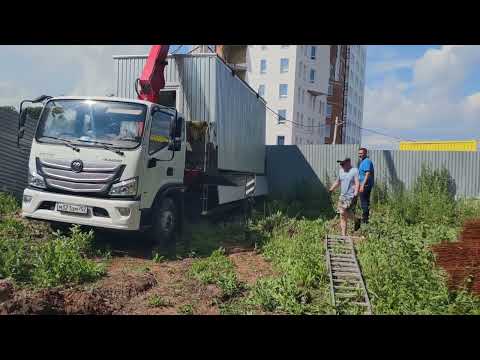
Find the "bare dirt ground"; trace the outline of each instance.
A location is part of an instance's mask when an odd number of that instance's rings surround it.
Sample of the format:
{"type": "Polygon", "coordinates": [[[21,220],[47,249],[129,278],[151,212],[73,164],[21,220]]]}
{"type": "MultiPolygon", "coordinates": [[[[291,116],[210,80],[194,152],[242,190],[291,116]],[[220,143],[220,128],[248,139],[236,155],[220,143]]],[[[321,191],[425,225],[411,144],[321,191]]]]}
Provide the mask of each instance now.
{"type": "Polygon", "coordinates": [[[433,249],[437,257],[437,264],[446,270],[449,276],[449,285],[451,288],[462,287],[466,285],[469,290],[476,295],[480,295],[480,220],[468,222],[465,224],[459,241],[451,243],[444,243],[434,246],[433,249]]]}
{"type": "MultiPolygon", "coordinates": [[[[152,260],[152,247],[140,245],[142,240],[131,235],[107,234],[98,241],[106,241],[112,252],[112,258],[108,262],[107,275],[97,282],[78,286],[39,290],[19,289],[8,283],[0,284],[0,293],[4,294],[0,301],[0,314],[92,314],[96,315],[119,314],[155,315],[196,314],[219,314],[220,290],[214,285],[203,285],[187,274],[194,259],[188,257],[174,260],[164,260],[158,263],[152,260]]],[[[273,275],[270,264],[250,246],[240,245],[230,241],[220,244],[226,249],[226,253],[235,265],[239,280],[247,284],[253,284],[259,277],[273,275]]]]}

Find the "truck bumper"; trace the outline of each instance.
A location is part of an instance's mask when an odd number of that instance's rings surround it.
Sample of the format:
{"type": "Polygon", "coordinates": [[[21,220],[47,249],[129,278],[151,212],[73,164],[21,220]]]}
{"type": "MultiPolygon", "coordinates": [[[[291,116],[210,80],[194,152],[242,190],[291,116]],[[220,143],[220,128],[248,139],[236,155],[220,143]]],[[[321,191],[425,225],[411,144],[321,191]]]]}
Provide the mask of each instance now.
{"type": "Polygon", "coordinates": [[[67,223],[122,230],[138,230],[140,227],[140,222],[141,214],[138,201],[92,198],[46,192],[29,189],[25,189],[22,204],[22,216],[28,218],[67,223]],[[70,204],[87,206],[88,209],[87,214],[75,214],[56,211],[54,206],[57,202],[70,204]],[[25,198],[30,199],[28,202],[25,198]],[[122,211],[123,215],[119,212],[122,211]]]}

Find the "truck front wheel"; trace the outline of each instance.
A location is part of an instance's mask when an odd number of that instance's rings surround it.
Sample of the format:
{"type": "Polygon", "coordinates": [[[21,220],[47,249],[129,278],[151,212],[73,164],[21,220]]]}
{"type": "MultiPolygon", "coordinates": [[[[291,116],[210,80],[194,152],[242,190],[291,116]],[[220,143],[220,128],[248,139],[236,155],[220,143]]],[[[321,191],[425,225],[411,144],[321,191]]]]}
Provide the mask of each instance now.
{"type": "Polygon", "coordinates": [[[159,201],[161,202],[155,207],[153,214],[153,221],[151,231],[151,237],[154,243],[160,245],[169,245],[174,242],[178,221],[178,214],[177,207],[174,200],[168,196],[159,201]]]}

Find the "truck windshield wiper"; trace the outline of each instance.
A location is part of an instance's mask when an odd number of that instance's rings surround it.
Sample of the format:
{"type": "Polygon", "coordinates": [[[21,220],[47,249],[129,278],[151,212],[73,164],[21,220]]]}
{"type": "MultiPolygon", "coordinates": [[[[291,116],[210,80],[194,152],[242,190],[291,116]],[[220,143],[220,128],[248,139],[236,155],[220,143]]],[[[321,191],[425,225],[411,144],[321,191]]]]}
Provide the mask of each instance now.
{"type": "Polygon", "coordinates": [[[119,155],[124,155],[124,152],[123,152],[119,150],[112,146],[114,145],[110,143],[106,143],[92,140],[88,140],[76,139],[76,141],[101,145],[104,149],[109,150],[119,155]]]}
{"type": "Polygon", "coordinates": [[[57,140],[61,141],[67,146],[73,149],[74,151],[78,152],[81,150],[73,144],[72,143],[71,141],[66,139],[57,137],[49,136],[41,136],[41,138],[44,138],[57,140]]]}

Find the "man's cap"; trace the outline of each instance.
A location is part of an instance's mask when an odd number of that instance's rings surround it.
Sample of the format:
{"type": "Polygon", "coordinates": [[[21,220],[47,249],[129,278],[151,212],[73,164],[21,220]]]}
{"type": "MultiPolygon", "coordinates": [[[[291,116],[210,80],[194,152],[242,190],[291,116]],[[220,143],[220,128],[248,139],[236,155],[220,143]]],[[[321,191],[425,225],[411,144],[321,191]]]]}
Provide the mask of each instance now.
{"type": "Polygon", "coordinates": [[[337,164],[338,163],[341,165],[345,164],[346,162],[351,161],[351,159],[347,157],[348,158],[346,158],[342,160],[337,160],[337,164]]]}

